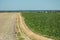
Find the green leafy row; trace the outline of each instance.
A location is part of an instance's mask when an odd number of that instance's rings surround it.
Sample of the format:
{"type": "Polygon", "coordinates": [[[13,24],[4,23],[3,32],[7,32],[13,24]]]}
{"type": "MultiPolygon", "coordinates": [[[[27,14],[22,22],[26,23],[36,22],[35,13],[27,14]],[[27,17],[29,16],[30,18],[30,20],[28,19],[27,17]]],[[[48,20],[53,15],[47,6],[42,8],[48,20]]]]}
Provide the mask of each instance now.
{"type": "Polygon", "coordinates": [[[25,22],[30,29],[34,32],[47,37],[53,38],[59,40],[60,40],[60,13],[51,13],[53,12],[49,13],[45,13],[33,12],[23,12],[22,15],[24,18],[25,22]]]}

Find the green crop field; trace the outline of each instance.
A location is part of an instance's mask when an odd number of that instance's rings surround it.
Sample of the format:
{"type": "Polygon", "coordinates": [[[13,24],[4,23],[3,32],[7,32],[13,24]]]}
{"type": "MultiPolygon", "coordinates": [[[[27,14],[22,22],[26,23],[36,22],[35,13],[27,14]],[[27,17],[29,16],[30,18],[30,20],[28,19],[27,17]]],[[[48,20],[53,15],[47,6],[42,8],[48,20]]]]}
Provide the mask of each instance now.
{"type": "Polygon", "coordinates": [[[60,40],[60,13],[51,13],[53,12],[49,13],[45,13],[35,12],[22,12],[22,16],[24,17],[25,22],[30,29],[34,32],[40,35],[51,38],[58,40],[60,40]]]}

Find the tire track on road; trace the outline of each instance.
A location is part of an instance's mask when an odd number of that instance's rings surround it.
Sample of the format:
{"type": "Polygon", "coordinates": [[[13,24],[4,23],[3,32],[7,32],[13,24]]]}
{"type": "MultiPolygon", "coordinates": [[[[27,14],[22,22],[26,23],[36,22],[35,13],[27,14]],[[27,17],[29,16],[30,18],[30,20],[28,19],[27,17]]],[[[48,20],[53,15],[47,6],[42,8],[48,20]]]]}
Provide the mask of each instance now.
{"type": "MultiPolygon", "coordinates": [[[[20,32],[22,37],[25,39],[23,40],[32,40],[27,36],[26,36],[20,27],[20,15],[19,17],[20,13],[17,13],[17,18],[16,19],[17,23],[16,21],[18,29],[17,32],[20,32]]],[[[16,39],[18,40],[18,38],[16,39]]]]}

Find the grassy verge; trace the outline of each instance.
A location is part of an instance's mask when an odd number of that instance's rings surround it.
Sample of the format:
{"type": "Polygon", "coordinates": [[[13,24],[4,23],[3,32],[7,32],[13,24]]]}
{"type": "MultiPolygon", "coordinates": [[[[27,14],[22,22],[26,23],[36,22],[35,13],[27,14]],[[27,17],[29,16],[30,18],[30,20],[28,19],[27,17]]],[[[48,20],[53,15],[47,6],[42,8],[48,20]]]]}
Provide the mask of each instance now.
{"type": "Polygon", "coordinates": [[[24,40],[24,39],[21,34],[18,30],[20,28],[16,27],[17,31],[16,35],[17,33],[17,40],[24,40]]]}
{"type": "Polygon", "coordinates": [[[32,31],[36,33],[47,37],[57,39],[55,40],[60,40],[60,13],[51,13],[53,12],[49,13],[45,13],[33,12],[26,12],[28,13],[24,12],[23,11],[22,16],[26,19],[24,19],[27,25],[32,31]]]}
{"type": "Polygon", "coordinates": [[[24,40],[23,36],[22,38],[20,32],[17,33],[18,40],[24,40]]]}

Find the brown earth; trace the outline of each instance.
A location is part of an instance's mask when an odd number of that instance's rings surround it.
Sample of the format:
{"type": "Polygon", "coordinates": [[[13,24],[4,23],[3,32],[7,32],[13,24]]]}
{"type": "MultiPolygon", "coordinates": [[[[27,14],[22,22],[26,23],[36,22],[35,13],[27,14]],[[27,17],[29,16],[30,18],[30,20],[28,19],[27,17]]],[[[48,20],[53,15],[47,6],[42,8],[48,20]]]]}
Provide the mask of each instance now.
{"type": "Polygon", "coordinates": [[[15,27],[16,23],[15,25],[16,19],[16,13],[0,13],[0,40],[15,40],[16,36],[15,38],[15,27]]]}

